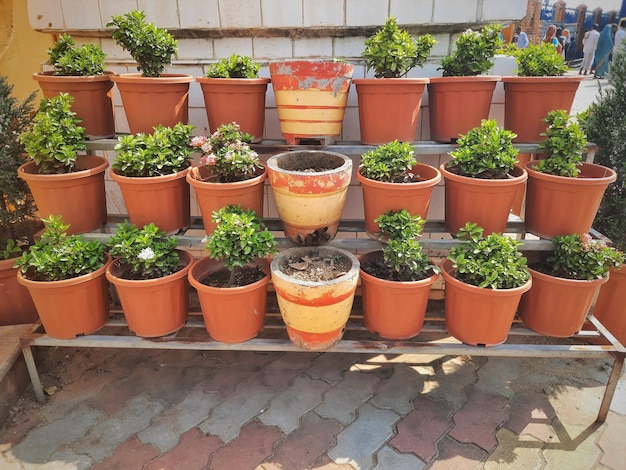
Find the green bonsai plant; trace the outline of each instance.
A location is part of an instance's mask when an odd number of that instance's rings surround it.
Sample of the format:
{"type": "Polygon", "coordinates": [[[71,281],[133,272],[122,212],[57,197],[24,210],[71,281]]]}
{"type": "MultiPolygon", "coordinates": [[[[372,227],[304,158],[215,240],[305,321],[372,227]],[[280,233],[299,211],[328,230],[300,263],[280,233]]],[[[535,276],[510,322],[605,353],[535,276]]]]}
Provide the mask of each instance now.
{"type": "Polygon", "coordinates": [[[119,263],[124,266],[121,277],[127,279],[140,280],[160,278],[171,274],[182,269],[179,262],[180,257],[177,251],[178,237],[174,236],[168,236],[152,223],[140,229],[126,220],[123,224],[118,224],[116,232],[110,238],[107,244],[109,254],[116,258],[119,263]]]}
{"type": "Polygon", "coordinates": [[[365,153],[361,157],[360,171],[362,176],[374,180],[383,182],[406,183],[419,181],[419,175],[413,174],[410,170],[418,163],[415,154],[415,149],[409,142],[402,142],[396,141],[381,145],[374,149],[365,153]]]}
{"type": "Polygon", "coordinates": [[[67,235],[68,224],[64,224],[61,216],[50,215],[47,219],[43,219],[45,230],[40,239],[18,258],[16,260],[15,265],[27,279],[35,281],[56,281],[74,278],[95,271],[105,265],[105,246],[98,240],[86,240],[80,235],[67,235]]]}
{"type": "Polygon", "coordinates": [[[63,93],[51,98],[41,100],[38,110],[34,118],[32,128],[27,130],[20,135],[20,141],[24,146],[25,151],[36,163],[39,173],[44,174],[69,173],[74,171],[78,153],[86,149],[84,138],[85,129],[79,125],[80,121],[74,112],[70,109],[74,99],[71,95],[63,93]]]}
{"type": "Polygon", "coordinates": [[[190,144],[193,125],[179,123],[172,127],[157,126],[152,134],[138,134],[121,136],[114,149],[118,152],[112,167],[125,177],[147,177],[168,175],[184,170],[190,166],[193,149],[190,144]]]}
{"type": "Polygon", "coordinates": [[[193,168],[191,172],[192,177],[204,181],[213,181],[222,183],[243,181],[256,177],[263,168],[259,160],[258,154],[249,147],[248,143],[253,139],[251,135],[241,132],[238,123],[221,124],[210,137],[200,136],[194,137],[191,141],[191,147],[202,150],[202,156],[199,163],[208,169],[208,177],[201,177],[197,167],[193,168]]]}
{"type": "Polygon", "coordinates": [[[48,49],[49,64],[54,67],[54,75],[67,76],[82,76],[103,75],[105,66],[104,60],[106,55],[98,44],[86,44],[77,48],[71,35],[61,34],[53,47],[48,49]]]}
{"type": "Polygon", "coordinates": [[[395,17],[389,16],[383,28],[365,41],[365,49],[362,55],[365,59],[368,70],[373,69],[376,78],[397,78],[405,76],[412,69],[417,66],[423,66],[436,42],[429,34],[423,35],[416,39],[412,37],[408,31],[399,28],[395,17]]]}
{"type": "Polygon", "coordinates": [[[5,77],[0,76],[0,186],[1,190],[0,199],[0,259],[8,259],[17,256],[16,245],[30,245],[34,243],[34,233],[41,227],[41,222],[34,217],[36,209],[32,196],[25,181],[18,177],[17,169],[26,162],[24,155],[24,146],[18,137],[30,127],[35,92],[21,102],[12,95],[13,87],[7,82],[5,77]]]}
{"type": "Polygon", "coordinates": [[[501,25],[494,24],[483,27],[480,31],[468,30],[460,34],[456,42],[456,50],[441,60],[441,65],[437,70],[443,70],[443,76],[473,76],[485,73],[492,67],[492,60],[502,43],[500,39],[501,25]]]}
{"type": "Polygon", "coordinates": [[[530,77],[537,76],[560,76],[564,75],[568,68],[563,57],[559,54],[554,46],[548,43],[542,43],[538,45],[530,45],[526,48],[516,50],[514,54],[518,65],[518,76],[530,77]]]}
{"type": "Polygon", "coordinates": [[[395,211],[389,210],[379,216],[375,221],[380,229],[378,236],[383,245],[382,249],[383,255],[382,263],[377,261],[365,264],[361,267],[366,273],[379,278],[396,281],[415,281],[426,278],[438,270],[430,261],[427,254],[423,250],[418,241],[421,236],[425,222],[419,215],[413,216],[405,209],[395,211]]]}
{"type": "Polygon", "coordinates": [[[272,233],[267,230],[262,221],[252,209],[244,210],[240,206],[228,205],[213,213],[212,219],[217,225],[214,231],[206,240],[206,247],[211,258],[222,260],[228,272],[227,278],[220,280],[219,271],[215,276],[219,279],[208,281],[210,285],[221,287],[233,287],[250,284],[263,278],[266,274],[257,266],[249,266],[256,260],[277,252],[276,247],[277,243],[272,233]]]}
{"type": "Polygon", "coordinates": [[[105,26],[110,27],[116,26],[118,29],[112,31],[112,37],[119,45],[129,51],[134,60],[138,62],[137,70],[147,77],[159,77],[163,72],[165,65],[171,64],[172,57],[177,51],[177,40],[165,29],[156,27],[153,23],[148,23],[144,11],[134,10],[123,15],[113,15],[111,21],[105,26]]]}
{"type": "Polygon", "coordinates": [[[483,229],[476,224],[468,222],[457,234],[457,238],[465,243],[451,249],[448,258],[452,262],[455,269],[455,278],[470,285],[484,288],[499,289],[506,289],[524,286],[530,277],[527,265],[527,259],[517,249],[522,243],[497,232],[483,237],[483,229]]]}
{"type": "Polygon", "coordinates": [[[252,58],[248,56],[244,56],[236,54],[232,54],[230,57],[220,60],[214,64],[209,65],[207,68],[206,75],[207,78],[258,78],[258,74],[260,70],[260,64],[252,60],[252,58]]]}
{"type": "Polygon", "coordinates": [[[516,137],[514,133],[498,126],[496,120],[482,120],[481,125],[469,131],[458,139],[458,148],[450,153],[453,158],[447,165],[446,169],[455,174],[472,178],[491,179],[505,179],[512,169],[517,161],[518,151],[513,147],[512,140],[516,137]]]}
{"type": "Polygon", "coordinates": [[[587,280],[600,279],[607,276],[611,267],[619,267],[625,260],[624,255],[621,251],[609,246],[602,240],[594,239],[588,234],[568,234],[551,238],[554,248],[553,253],[544,261],[532,268],[549,275],[562,278],[580,280],[587,280]]]}
{"type": "Polygon", "coordinates": [[[578,166],[582,159],[582,155],[585,150],[587,142],[586,137],[579,123],[572,120],[565,110],[554,110],[549,112],[547,116],[544,120],[548,125],[546,131],[540,135],[547,137],[539,146],[540,150],[548,155],[547,159],[542,160],[532,168],[540,172],[558,176],[575,177],[581,172],[578,166]]]}

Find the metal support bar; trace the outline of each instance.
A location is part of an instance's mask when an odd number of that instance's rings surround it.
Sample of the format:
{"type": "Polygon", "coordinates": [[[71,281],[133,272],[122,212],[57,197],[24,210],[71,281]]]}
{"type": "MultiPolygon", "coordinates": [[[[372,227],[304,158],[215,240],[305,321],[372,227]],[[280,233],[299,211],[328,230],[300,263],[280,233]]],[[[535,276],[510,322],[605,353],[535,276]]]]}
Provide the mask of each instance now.
{"type": "Polygon", "coordinates": [[[45,399],[44,393],[32,352],[31,346],[22,344],[22,350],[23,356],[25,360],[27,368],[33,387],[37,400],[40,404],[44,404],[46,400],[45,399]]]}
{"type": "Polygon", "coordinates": [[[605,390],[596,422],[600,423],[604,423],[608,414],[613,397],[616,390],[623,367],[626,354],[618,352],[613,354],[614,360],[610,376],[607,384],[605,390]]]}

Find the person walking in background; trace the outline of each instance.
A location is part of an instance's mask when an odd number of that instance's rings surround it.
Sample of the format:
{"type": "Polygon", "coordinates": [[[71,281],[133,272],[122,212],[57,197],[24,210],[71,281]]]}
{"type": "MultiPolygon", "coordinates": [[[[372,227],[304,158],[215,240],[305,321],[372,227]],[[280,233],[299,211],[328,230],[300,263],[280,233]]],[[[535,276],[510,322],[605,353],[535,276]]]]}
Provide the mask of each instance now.
{"type": "Polygon", "coordinates": [[[582,41],[583,45],[583,61],[579,73],[585,75],[590,72],[593,64],[595,52],[598,44],[598,39],[600,35],[599,30],[598,32],[599,26],[598,24],[594,24],[592,29],[586,32],[584,36],[582,41]]]}
{"type": "Polygon", "coordinates": [[[620,47],[626,47],[626,46],[623,42],[626,37],[626,23],[623,23],[621,28],[618,29],[615,34],[614,40],[613,55],[615,55],[620,47]]]}
{"type": "Polygon", "coordinates": [[[563,47],[563,51],[562,55],[565,59],[566,58],[567,52],[571,43],[570,33],[568,29],[563,29],[561,38],[561,42],[563,47]]]}
{"type": "Polygon", "coordinates": [[[519,25],[516,29],[517,39],[517,47],[523,49],[527,48],[529,43],[527,35],[521,28],[519,25]]]}
{"type": "Polygon", "coordinates": [[[599,36],[597,46],[595,53],[595,63],[596,65],[594,78],[603,78],[608,70],[609,66],[610,58],[609,58],[614,46],[613,39],[611,33],[611,24],[606,24],[599,36]]]}
{"type": "Polygon", "coordinates": [[[553,44],[557,50],[557,52],[562,53],[562,48],[561,44],[556,36],[557,32],[557,29],[555,25],[550,25],[547,30],[543,39],[542,42],[547,43],[553,44]]]}

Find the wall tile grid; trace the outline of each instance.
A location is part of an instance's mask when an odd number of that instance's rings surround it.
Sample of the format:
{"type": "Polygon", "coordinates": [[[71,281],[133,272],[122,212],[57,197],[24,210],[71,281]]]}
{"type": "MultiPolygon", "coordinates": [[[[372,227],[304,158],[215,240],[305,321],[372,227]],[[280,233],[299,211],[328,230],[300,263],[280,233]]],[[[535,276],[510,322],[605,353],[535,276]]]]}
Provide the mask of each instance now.
{"type": "MultiPolygon", "coordinates": [[[[402,24],[454,23],[471,24],[497,21],[505,23],[524,17],[527,3],[519,0],[130,0],[28,0],[29,18],[33,29],[44,31],[81,30],[77,43],[99,42],[107,55],[108,69],[118,73],[135,72],[135,65],[130,56],[111,39],[100,36],[111,16],[138,8],[144,10],[149,20],[171,30],[208,30],[246,28],[331,28],[381,26],[389,14],[397,16],[402,24]],[[90,37],[90,29],[99,32],[90,37]]],[[[269,37],[254,34],[250,37],[199,37],[180,39],[178,57],[166,71],[202,76],[207,63],[234,53],[250,55],[263,64],[260,76],[269,77],[268,61],[292,58],[343,58],[355,64],[354,78],[369,76],[361,58],[365,36],[331,37],[334,35],[293,39],[276,35],[269,37]]],[[[440,76],[437,66],[439,58],[447,54],[456,37],[448,33],[432,33],[438,42],[428,63],[421,69],[414,69],[408,76],[427,77],[440,76]]],[[[192,81],[190,85],[189,116],[197,134],[209,134],[208,124],[200,85],[192,81]]],[[[340,141],[358,141],[360,137],[356,90],[351,87],[340,141]]],[[[269,85],[266,100],[266,120],[265,139],[282,140],[279,126],[273,91],[269,85]]],[[[353,177],[344,214],[345,219],[363,218],[362,197],[358,184],[353,177]]],[[[113,214],[125,214],[125,207],[119,189],[108,177],[106,182],[108,210],[113,214]]],[[[428,97],[427,91],[423,99],[416,140],[429,140],[428,97]]],[[[428,218],[443,219],[443,186],[441,182],[435,189],[428,218]]],[[[502,84],[498,84],[489,116],[503,123],[504,99],[502,84]]],[[[119,133],[129,132],[119,93],[115,90],[114,97],[116,126],[119,133]]],[[[497,57],[491,74],[511,75],[516,66],[510,57],[497,57]]],[[[265,217],[277,217],[270,189],[266,188],[265,217]]],[[[419,156],[420,161],[436,166],[447,160],[447,155],[419,156]]],[[[198,217],[199,211],[192,192],[192,214],[198,217]]],[[[358,167],[359,155],[354,155],[354,168],[358,167]]],[[[112,163],[113,152],[104,152],[112,163]]]]}

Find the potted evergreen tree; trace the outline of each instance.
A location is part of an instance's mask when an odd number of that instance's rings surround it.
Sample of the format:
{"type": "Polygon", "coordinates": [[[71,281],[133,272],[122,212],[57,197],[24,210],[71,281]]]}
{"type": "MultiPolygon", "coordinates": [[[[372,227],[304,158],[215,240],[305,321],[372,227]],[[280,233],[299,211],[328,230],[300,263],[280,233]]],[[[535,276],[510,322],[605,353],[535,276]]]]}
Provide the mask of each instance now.
{"type": "Polygon", "coordinates": [[[140,73],[124,74],[112,77],[120,93],[131,134],[150,133],[155,126],[171,127],[180,122],[186,124],[188,120],[188,105],[189,83],[193,80],[193,76],[185,74],[163,74],[165,65],[171,64],[173,55],[177,53],[177,40],[166,30],[146,21],[146,14],[142,11],[134,10],[123,15],[114,15],[106,27],[117,27],[111,33],[114,40],[121,46],[127,50],[138,64],[137,69],[140,73]]]}
{"type": "Polygon", "coordinates": [[[266,91],[271,79],[259,77],[260,65],[250,57],[236,54],[232,54],[230,57],[220,60],[213,64],[208,65],[205,77],[197,77],[196,81],[201,84],[210,131],[214,132],[222,125],[237,122],[243,131],[252,136],[252,142],[260,142],[263,136],[265,117],[265,101],[266,91]]]}
{"type": "Polygon", "coordinates": [[[423,91],[428,82],[428,78],[408,78],[407,74],[414,68],[423,66],[436,42],[428,33],[414,39],[409,32],[400,28],[395,17],[390,16],[382,29],[366,40],[363,54],[368,70],[373,69],[375,78],[354,79],[354,83],[357,89],[361,140],[364,144],[379,145],[395,140],[410,142],[415,140],[417,126],[423,91]]]}
{"type": "Polygon", "coordinates": [[[104,70],[106,55],[98,44],[87,44],[77,47],[72,36],[65,34],[61,34],[53,47],[48,49],[48,64],[53,67],[53,71],[39,72],[33,74],[33,78],[38,82],[45,98],[50,98],[60,93],[70,94],[74,99],[72,109],[81,121],[81,125],[85,128],[85,136],[91,139],[112,137],[115,133],[115,127],[112,96],[113,83],[111,78],[115,73],[104,70]]]}

